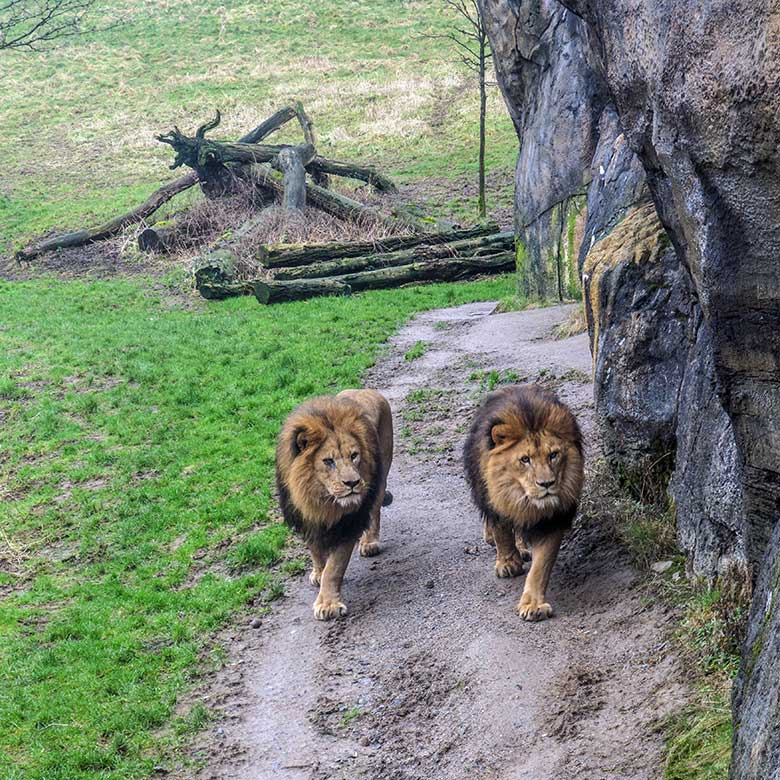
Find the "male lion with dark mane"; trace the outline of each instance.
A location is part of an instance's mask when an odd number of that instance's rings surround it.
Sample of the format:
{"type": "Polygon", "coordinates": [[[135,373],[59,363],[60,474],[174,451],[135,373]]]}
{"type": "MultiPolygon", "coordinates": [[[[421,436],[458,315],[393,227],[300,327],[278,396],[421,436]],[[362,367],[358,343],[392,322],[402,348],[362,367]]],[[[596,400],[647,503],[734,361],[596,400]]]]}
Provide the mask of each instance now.
{"type": "Polygon", "coordinates": [[[574,415],[554,394],[536,385],[512,385],[491,393],[476,413],[464,451],[464,466],[474,502],[484,517],[486,541],[494,541],[496,549],[495,571],[498,577],[513,577],[522,573],[524,561],[531,557],[532,562],[517,609],[522,618],[529,621],[543,620],[553,615],[552,607],[546,600],[546,590],[564,533],[570,528],[577,509],[583,482],[582,436],[574,415]]]}
{"type": "Polygon", "coordinates": [[[359,551],[364,557],[379,554],[380,510],[393,500],[386,488],[387,475],[391,465],[393,452],[393,436],[391,410],[385,398],[374,390],[347,390],[335,396],[322,396],[307,401],[289,415],[279,435],[276,453],[276,478],[281,507],[286,524],[302,535],[310,551],[313,566],[309,581],[320,586],[319,594],[314,604],[314,616],[321,621],[345,615],[348,609],[341,599],[342,580],[356,543],[360,538],[359,551]]]}

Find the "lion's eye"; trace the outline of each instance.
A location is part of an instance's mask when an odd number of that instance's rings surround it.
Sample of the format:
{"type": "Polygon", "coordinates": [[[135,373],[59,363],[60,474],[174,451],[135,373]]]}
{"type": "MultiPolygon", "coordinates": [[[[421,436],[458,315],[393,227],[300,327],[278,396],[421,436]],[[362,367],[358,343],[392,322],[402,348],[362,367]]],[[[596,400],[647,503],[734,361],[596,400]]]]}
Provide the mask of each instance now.
{"type": "Polygon", "coordinates": [[[330,458],[324,458],[323,463],[329,468],[333,468],[335,467],[335,463],[334,459],[330,458]]]}
{"type": "Polygon", "coordinates": [[[526,455],[525,455],[520,458],[520,459],[522,463],[526,464],[530,463],[530,457],[526,455]]]}
{"type": "Polygon", "coordinates": [[[559,455],[559,451],[554,451],[550,453],[549,457],[550,461],[553,461],[557,459],[559,455]]]}
{"type": "Polygon", "coordinates": [[[358,452],[352,452],[350,456],[352,461],[355,461],[358,457],[358,452]]]}

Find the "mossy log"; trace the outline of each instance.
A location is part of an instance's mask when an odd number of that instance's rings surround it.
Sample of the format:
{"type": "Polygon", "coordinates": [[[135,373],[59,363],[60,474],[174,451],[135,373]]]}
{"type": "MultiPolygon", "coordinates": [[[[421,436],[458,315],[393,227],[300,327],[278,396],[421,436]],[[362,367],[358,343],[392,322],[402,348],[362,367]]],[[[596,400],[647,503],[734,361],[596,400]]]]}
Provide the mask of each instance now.
{"type": "Polygon", "coordinates": [[[422,245],[399,251],[370,254],[351,258],[341,258],[309,265],[289,268],[279,268],[274,275],[274,279],[287,280],[309,278],[319,278],[407,265],[412,263],[436,259],[471,257],[482,255],[493,255],[501,251],[511,251],[514,245],[514,235],[511,231],[492,235],[462,240],[444,244],[422,245]]]}
{"type": "Polygon", "coordinates": [[[207,299],[221,299],[238,295],[251,294],[253,290],[252,283],[244,283],[236,280],[236,257],[231,251],[216,249],[195,260],[192,269],[198,291],[207,299]]]}
{"type": "Polygon", "coordinates": [[[321,296],[338,295],[348,295],[352,292],[350,286],[338,280],[329,278],[327,279],[299,280],[284,282],[279,282],[272,280],[259,280],[254,282],[252,289],[257,300],[263,304],[300,300],[321,296]]]}
{"type": "Polygon", "coordinates": [[[138,246],[141,251],[145,252],[166,253],[170,251],[176,241],[177,235],[177,230],[176,225],[168,224],[154,225],[144,229],[138,236],[138,246]]]}
{"type": "Polygon", "coordinates": [[[515,252],[502,252],[490,256],[480,257],[440,259],[414,263],[401,266],[319,279],[273,280],[259,280],[254,283],[253,290],[258,301],[264,304],[303,299],[319,295],[338,294],[360,290],[398,287],[408,283],[427,281],[455,281],[477,276],[507,272],[515,269],[515,252]]]}
{"type": "Polygon", "coordinates": [[[371,241],[353,242],[336,242],[297,244],[282,244],[274,246],[262,246],[258,248],[256,258],[261,265],[270,268],[303,266],[342,258],[359,257],[371,254],[386,253],[418,246],[449,243],[461,240],[499,233],[500,229],[498,224],[492,221],[466,228],[441,232],[410,235],[393,235],[371,241]]]}

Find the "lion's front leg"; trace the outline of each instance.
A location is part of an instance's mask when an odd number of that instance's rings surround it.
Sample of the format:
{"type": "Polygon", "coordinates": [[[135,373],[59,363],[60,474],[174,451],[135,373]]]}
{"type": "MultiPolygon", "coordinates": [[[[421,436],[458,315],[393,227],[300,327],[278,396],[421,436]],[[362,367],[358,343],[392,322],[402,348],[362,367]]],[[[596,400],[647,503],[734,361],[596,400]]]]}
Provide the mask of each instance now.
{"type": "Polygon", "coordinates": [[[385,487],[381,486],[378,492],[373,506],[370,513],[370,522],[368,527],[362,535],[359,544],[359,554],[363,557],[372,557],[377,555],[381,551],[380,542],[380,520],[381,508],[385,493],[385,487]]]}
{"type": "Polygon", "coordinates": [[[557,558],[563,536],[563,531],[555,531],[543,537],[533,545],[532,563],[525,584],[524,590],[517,608],[520,615],[524,620],[531,621],[545,620],[553,615],[553,610],[550,604],[546,602],[546,592],[553,567],[557,558]]]}
{"type": "Polygon", "coordinates": [[[352,554],[355,545],[355,541],[348,541],[330,550],[321,574],[320,591],[313,607],[315,617],[319,620],[328,620],[346,615],[348,609],[341,599],[341,589],[344,575],[352,554]]]}
{"type": "Polygon", "coordinates": [[[492,530],[496,548],[496,557],[495,568],[496,576],[500,578],[513,577],[520,575],[523,570],[523,561],[515,546],[514,532],[511,524],[500,522],[490,524],[492,530]]]}

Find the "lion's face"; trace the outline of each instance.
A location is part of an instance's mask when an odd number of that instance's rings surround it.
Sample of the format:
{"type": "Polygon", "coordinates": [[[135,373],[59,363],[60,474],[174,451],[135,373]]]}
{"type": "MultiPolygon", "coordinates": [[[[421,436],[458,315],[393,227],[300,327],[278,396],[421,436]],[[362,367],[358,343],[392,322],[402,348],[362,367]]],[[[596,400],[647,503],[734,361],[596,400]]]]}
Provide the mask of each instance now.
{"type": "Polygon", "coordinates": [[[291,415],[282,430],[277,450],[277,467],[292,502],[307,522],[330,524],[337,521],[344,515],[357,511],[376,482],[377,462],[377,434],[373,426],[356,405],[347,401],[324,397],[314,399],[291,415]]]}
{"type": "MultiPolygon", "coordinates": [[[[559,505],[561,492],[567,487],[562,478],[566,473],[572,454],[570,445],[556,435],[546,431],[514,438],[510,426],[500,424],[493,427],[491,436],[496,446],[489,454],[486,472],[489,494],[501,497],[500,504],[508,503],[519,507],[529,503],[540,509],[553,510],[559,505]]],[[[579,459],[579,452],[572,453],[579,459]]]]}
{"type": "Polygon", "coordinates": [[[312,465],[313,475],[319,487],[320,497],[324,504],[333,501],[347,512],[356,510],[361,504],[367,485],[368,474],[361,472],[361,442],[349,432],[340,432],[328,432],[323,441],[318,444],[317,437],[309,441],[305,432],[299,433],[298,437],[300,450],[305,451],[308,446],[316,449],[306,457],[312,465]]]}

